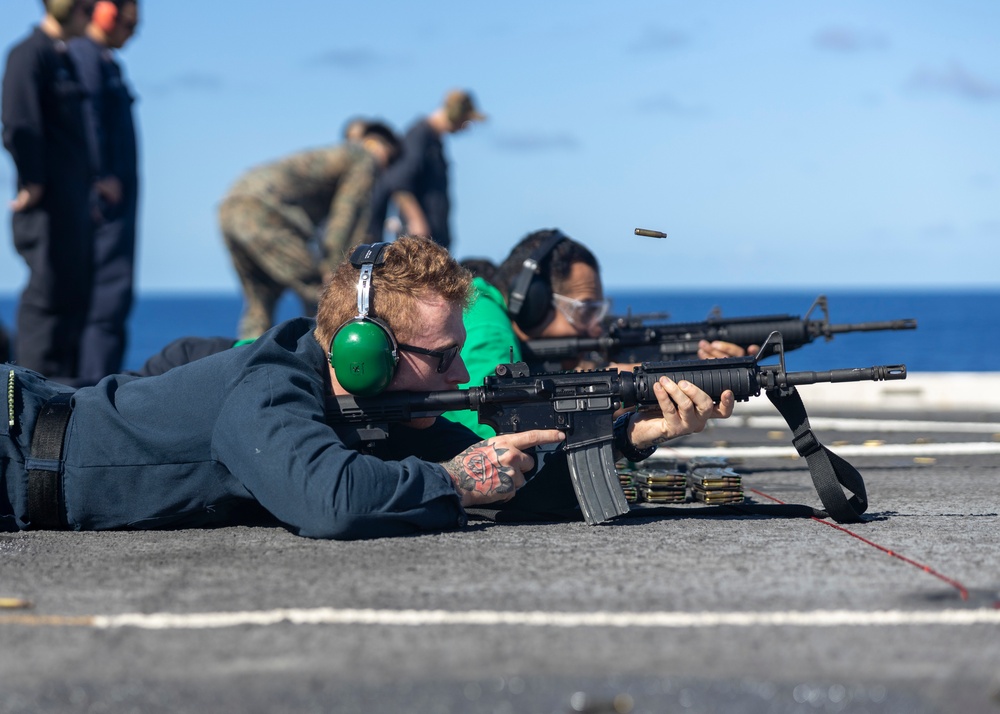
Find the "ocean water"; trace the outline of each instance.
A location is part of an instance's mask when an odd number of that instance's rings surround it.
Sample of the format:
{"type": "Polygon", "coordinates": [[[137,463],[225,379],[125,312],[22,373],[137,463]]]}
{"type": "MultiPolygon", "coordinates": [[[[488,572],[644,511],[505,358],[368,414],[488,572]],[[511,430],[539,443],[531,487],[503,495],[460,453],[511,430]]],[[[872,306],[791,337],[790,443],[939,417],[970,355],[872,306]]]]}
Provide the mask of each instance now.
{"type": "MultiPolygon", "coordinates": [[[[834,369],[889,364],[905,364],[910,372],[1000,372],[1000,290],[938,291],[844,291],[827,291],[831,323],[838,324],[916,318],[917,330],[841,334],[828,341],[822,338],[786,355],[786,366],[789,371],[834,369]]],[[[234,336],[242,302],[238,295],[140,294],[130,320],[130,339],[125,368],[136,368],[169,341],[182,336],[234,336]]],[[[614,314],[669,313],[668,322],[702,321],[716,308],[725,317],[784,315],[804,317],[818,295],[803,291],[718,291],[701,293],[673,291],[610,292],[614,314]]],[[[0,296],[0,320],[9,331],[14,322],[17,298],[10,294],[0,296]]],[[[279,320],[298,315],[298,302],[288,294],[279,307],[279,320]]],[[[814,312],[809,319],[818,319],[822,316],[814,312]]]]}

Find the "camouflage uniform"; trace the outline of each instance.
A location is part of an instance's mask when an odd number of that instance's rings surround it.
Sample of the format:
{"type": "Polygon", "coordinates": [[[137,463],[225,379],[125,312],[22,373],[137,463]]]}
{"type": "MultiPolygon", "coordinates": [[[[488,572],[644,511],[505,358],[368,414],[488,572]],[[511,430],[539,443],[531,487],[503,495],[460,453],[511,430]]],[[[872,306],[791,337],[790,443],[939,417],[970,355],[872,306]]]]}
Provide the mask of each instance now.
{"type": "Polygon", "coordinates": [[[251,170],[238,180],[224,199],[219,210],[220,226],[245,295],[245,306],[238,330],[240,339],[255,338],[272,326],[274,309],[283,291],[291,288],[301,298],[307,315],[314,314],[325,275],[340,263],[349,249],[365,241],[370,215],[370,197],[379,166],[371,154],[353,143],[338,146],[302,152],[251,170]],[[318,225],[329,216],[318,255],[311,241],[318,225]]]}

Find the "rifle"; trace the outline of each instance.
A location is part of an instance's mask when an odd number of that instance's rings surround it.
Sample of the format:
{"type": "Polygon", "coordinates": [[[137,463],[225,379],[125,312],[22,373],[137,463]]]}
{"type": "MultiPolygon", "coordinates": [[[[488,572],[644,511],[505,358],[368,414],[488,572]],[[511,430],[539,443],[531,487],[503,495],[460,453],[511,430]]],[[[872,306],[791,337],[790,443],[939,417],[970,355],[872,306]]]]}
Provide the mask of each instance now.
{"type": "Polygon", "coordinates": [[[611,319],[605,326],[605,334],[597,338],[578,337],[529,339],[521,352],[524,361],[536,367],[550,368],[561,360],[592,354],[606,362],[633,363],[691,358],[697,355],[699,340],[723,340],[746,348],[752,345],[761,345],[773,331],[782,334],[785,351],[791,351],[822,337],[829,341],[838,333],[916,329],[916,319],[908,319],[848,324],[830,324],[827,296],[819,295],[804,317],[789,315],[771,315],[736,318],[724,318],[714,315],[703,322],[648,324],[648,316],[626,316],[611,319]],[[817,308],[822,312],[822,319],[809,319],[817,308]]]}
{"type": "Polygon", "coordinates": [[[652,385],[661,377],[692,382],[717,401],[726,390],[732,390],[738,401],[746,401],[764,390],[786,418],[793,433],[793,444],[806,459],[826,510],[839,522],[857,521],[868,506],[863,482],[853,467],[826,450],[812,434],[795,386],[823,382],[880,381],[906,379],[906,365],[879,366],[815,372],[786,372],[780,334],[774,333],[765,341],[759,354],[752,357],[672,362],[646,363],[626,373],[613,369],[533,374],[524,362],[498,365],[495,375],[487,376],[482,387],[436,392],[390,392],[374,397],[342,396],[327,399],[327,422],[332,425],[354,425],[357,437],[348,446],[372,449],[376,442],[387,437],[388,424],[460,410],[477,410],[480,423],[488,424],[500,434],[555,427],[567,433],[562,446],[566,452],[571,480],[586,523],[593,525],[628,512],[628,506],[618,480],[613,449],[613,413],[621,407],[635,407],[638,411],[659,409],[652,385]],[[819,484],[816,469],[831,471],[830,456],[835,460],[831,470],[837,482],[853,491],[854,496],[849,503],[837,484],[819,484]],[[762,365],[759,360],[767,353],[780,355],[780,364],[762,365]],[[854,472],[842,475],[841,462],[854,472]],[[816,458],[828,462],[813,468],[816,458]]]}

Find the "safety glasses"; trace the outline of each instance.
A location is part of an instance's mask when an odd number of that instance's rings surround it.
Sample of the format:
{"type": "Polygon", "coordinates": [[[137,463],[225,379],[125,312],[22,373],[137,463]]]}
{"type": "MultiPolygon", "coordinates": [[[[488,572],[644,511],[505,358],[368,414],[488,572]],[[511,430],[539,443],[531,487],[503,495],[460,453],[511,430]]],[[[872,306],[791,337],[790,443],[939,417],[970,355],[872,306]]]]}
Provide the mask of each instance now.
{"type": "Polygon", "coordinates": [[[553,293],[553,304],[572,326],[589,329],[600,323],[608,312],[611,303],[610,299],[594,300],[579,300],[553,293]]]}
{"type": "Polygon", "coordinates": [[[437,373],[446,373],[460,351],[460,346],[456,345],[448,348],[442,351],[434,350],[418,347],[403,343],[397,345],[398,350],[434,357],[438,360],[437,373]]]}

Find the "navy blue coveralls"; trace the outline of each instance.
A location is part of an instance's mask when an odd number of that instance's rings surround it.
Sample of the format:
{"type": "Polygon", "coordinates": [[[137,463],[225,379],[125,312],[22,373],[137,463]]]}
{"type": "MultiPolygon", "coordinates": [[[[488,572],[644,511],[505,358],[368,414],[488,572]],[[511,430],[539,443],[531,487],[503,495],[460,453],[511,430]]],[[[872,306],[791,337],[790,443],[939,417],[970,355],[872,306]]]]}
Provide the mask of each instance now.
{"type": "Polygon", "coordinates": [[[220,352],[153,377],[112,375],[95,385],[74,391],[18,367],[0,366],[0,380],[11,414],[0,421],[0,531],[31,528],[27,470],[43,467],[62,471],[58,493],[59,520],[65,528],[77,530],[181,528],[279,522],[293,532],[307,537],[347,539],[378,537],[457,528],[467,519],[447,471],[440,465],[480,439],[472,432],[441,418],[427,431],[393,426],[385,453],[376,458],[348,448],[340,434],[325,423],[325,398],[330,392],[327,356],[312,335],[315,321],[300,317],[271,329],[254,343],[220,352]],[[41,405],[58,392],[71,392],[73,408],[65,435],[61,462],[40,464],[31,461],[31,440],[41,405]]]}
{"type": "Polygon", "coordinates": [[[395,191],[404,191],[412,193],[423,211],[427,220],[432,239],[446,249],[450,248],[452,241],[449,221],[450,203],[448,189],[448,165],[441,138],[426,120],[421,120],[409,128],[402,142],[402,148],[399,158],[381,174],[373,192],[370,234],[376,240],[382,240],[384,225],[391,196],[395,191]]]}
{"type": "Polygon", "coordinates": [[[135,126],[132,111],[133,97],[111,50],[100,45],[86,36],[69,41],[69,50],[89,99],[84,105],[91,155],[97,178],[116,177],[122,185],[122,200],[114,205],[95,197],[99,218],[94,228],[93,291],[81,345],[79,368],[80,384],[93,384],[103,377],[121,371],[126,345],[126,323],[132,305],[138,193],[137,147],[135,126]]]}
{"type": "Polygon", "coordinates": [[[2,108],[3,142],[16,165],[18,190],[28,184],[41,184],[45,189],[40,203],[30,209],[12,214],[13,245],[29,267],[29,277],[19,301],[14,353],[19,364],[55,379],[73,382],[78,376],[79,349],[89,308],[92,282],[92,239],[89,199],[93,178],[83,115],[84,92],[64,42],[52,39],[38,28],[9,52],[3,81],[2,108]]]}

